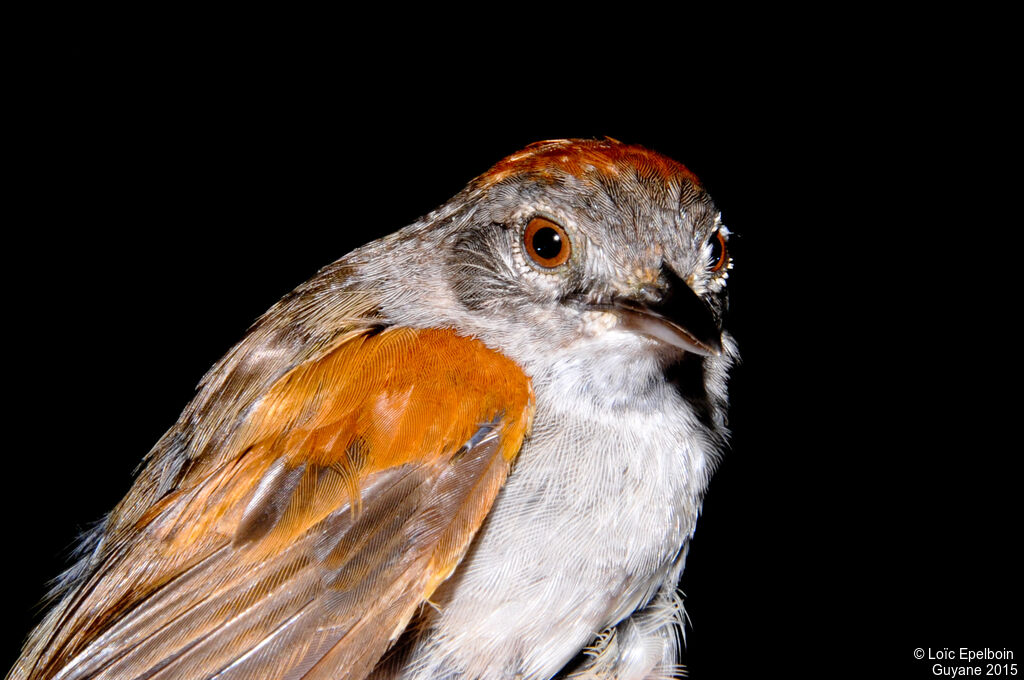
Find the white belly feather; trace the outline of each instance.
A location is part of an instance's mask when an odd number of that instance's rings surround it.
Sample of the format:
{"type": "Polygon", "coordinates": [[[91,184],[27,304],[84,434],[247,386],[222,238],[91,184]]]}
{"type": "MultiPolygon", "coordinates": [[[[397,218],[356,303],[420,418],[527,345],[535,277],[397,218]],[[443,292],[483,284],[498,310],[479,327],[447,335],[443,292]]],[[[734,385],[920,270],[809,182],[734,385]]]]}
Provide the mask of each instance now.
{"type": "Polygon", "coordinates": [[[413,678],[547,678],[559,670],[604,629],[615,624],[646,603],[667,580],[677,578],[681,549],[692,534],[707,479],[708,459],[695,417],[665,377],[647,341],[623,334],[606,334],[602,339],[577,343],[557,362],[532,375],[537,398],[534,428],[474,545],[455,575],[432,597],[438,608],[430,633],[416,646],[413,678]]]}

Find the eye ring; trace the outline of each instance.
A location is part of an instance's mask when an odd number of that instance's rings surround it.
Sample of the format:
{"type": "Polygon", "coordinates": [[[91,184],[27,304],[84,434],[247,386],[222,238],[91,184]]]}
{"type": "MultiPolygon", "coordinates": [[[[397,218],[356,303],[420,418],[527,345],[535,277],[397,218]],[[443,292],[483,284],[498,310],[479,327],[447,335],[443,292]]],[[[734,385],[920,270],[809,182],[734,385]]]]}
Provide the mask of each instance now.
{"type": "Polygon", "coordinates": [[[528,224],[523,235],[523,243],[525,251],[534,263],[546,269],[553,269],[566,263],[571,255],[571,245],[566,231],[558,224],[546,218],[538,216],[533,218],[528,224]]]}
{"type": "Polygon", "coordinates": [[[711,272],[715,273],[721,270],[729,261],[728,251],[724,234],[720,228],[710,241],[711,247],[711,255],[710,262],[713,263],[711,267],[711,272]]]}

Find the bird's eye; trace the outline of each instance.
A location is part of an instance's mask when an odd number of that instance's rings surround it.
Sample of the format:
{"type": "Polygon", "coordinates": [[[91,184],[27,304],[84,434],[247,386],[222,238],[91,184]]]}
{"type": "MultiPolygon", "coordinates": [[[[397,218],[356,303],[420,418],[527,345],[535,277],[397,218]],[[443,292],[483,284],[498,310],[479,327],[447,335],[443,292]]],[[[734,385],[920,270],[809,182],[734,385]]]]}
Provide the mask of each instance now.
{"type": "Polygon", "coordinates": [[[725,238],[721,230],[718,230],[710,240],[711,252],[709,261],[712,272],[717,272],[723,268],[728,262],[728,255],[726,245],[725,238]]]}
{"type": "Polygon", "coordinates": [[[571,253],[571,248],[567,234],[561,226],[543,217],[535,217],[528,224],[524,233],[524,245],[527,253],[534,262],[545,268],[554,268],[563,264],[568,260],[571,253]]]}

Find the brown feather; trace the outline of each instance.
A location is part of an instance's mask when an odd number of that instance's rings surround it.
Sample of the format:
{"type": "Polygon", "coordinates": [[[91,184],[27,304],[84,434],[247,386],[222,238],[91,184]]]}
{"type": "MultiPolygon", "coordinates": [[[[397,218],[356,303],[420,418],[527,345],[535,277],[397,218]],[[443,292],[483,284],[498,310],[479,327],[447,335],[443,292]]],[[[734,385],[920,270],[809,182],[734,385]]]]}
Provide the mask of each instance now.
{"type": "Polygon", "coordinates": [[[183,467],[177,484],[145,506],[155,487],[152,470],[145,471],[114,515],[100,565],[66,597],[35,644],[11,673],[15,678],[194,678],[363,677],[401,632],[418,607],[455,568],[491,506],[528,429],[534,400],[528,379],[512,361],[450,330],[393,328],[374,335],[354,331],[316,358],[289,369],[255,398],[239,424],[203,432],[204,451],[183,467]]]}

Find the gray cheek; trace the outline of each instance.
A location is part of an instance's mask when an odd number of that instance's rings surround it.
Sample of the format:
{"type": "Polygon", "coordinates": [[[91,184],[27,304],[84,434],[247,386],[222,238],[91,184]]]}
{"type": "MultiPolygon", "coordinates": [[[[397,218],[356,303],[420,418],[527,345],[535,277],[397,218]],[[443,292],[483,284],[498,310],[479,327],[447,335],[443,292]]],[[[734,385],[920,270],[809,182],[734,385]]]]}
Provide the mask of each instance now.
{"type": "Polygon", "coordinates": [[[490,223],[486,225],[465,229],[455,234],[441,246],[445,250],[442,274],[452,291],[455,302],[469,312],[487,312],[502,304],[524,296],[524,291],[508,254],[513,244],[511,230],[499,224],[490,223]]]}

